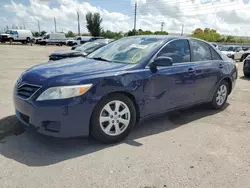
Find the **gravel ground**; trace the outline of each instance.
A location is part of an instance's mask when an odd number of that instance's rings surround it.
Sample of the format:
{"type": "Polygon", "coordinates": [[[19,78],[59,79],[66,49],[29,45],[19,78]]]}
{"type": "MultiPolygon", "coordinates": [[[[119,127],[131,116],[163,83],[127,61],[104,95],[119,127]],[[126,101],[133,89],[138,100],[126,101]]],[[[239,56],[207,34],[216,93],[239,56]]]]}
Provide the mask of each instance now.
{"type": "Polygon", "coordinates": [[[40,46],[0,45],[0,122],[0,133],[1,137],[0,150],[0,188],[46,188],[63,187],[86,188],[90,187],[111,188],[133,188],[188,187],[241,188],[250,187],[250,117],[249,99],[250,95],[249,81],[242,76],[242,63],[239,63],[239,77],[235,88],[229,99],[225,109],[221,111],[215,111],[208,109],[205,105],[152,118],[140,123],[126,141],[116,145],[103,145],[90,138],[83,138],[64,140],[55,139],[43,136],[31,131],[23,132],[18,128],[19,124],[14,115],[14,109],[12,103],[12,91],[15,81],[24,70],[33,65],[47,61],[49,54],[53,51],[67,47],[40,46]]]}

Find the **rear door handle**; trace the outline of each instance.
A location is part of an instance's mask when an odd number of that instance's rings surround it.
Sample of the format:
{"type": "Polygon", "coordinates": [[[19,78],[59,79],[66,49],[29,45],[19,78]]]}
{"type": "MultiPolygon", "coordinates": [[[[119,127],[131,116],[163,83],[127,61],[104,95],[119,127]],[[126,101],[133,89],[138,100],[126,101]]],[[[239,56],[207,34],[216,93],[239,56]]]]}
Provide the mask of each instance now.
{"type": "Polygon", "coordinates": [[[189,68],[188,70],[188,74],[191,75],[194,73],[194,69],[193,68],[189,68]]]}
{"type": "Polygon", "coordinates": [[[221,64],[219,64],[219,68],[222,69],[223,67],[223,65],[221,64]]]}

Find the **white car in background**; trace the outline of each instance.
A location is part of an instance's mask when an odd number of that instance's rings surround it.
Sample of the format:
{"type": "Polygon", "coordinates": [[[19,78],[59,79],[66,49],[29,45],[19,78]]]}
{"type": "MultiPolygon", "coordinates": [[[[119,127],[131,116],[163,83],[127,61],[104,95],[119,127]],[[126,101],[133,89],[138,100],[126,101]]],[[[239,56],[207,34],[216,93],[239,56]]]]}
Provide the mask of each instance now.
{"type": "Polygon", "coordinates": [[[88,36],[77,36],[73,38],[66,41],[66,45],[71,46],[73,46],[83,44],[91,40],[92,37],[88,36]]]}
{"type": "Polygon", "coordinates": [[[235,57],[236,50],[235,47],[231,46],[223,46],[220,51],[224,54],[228,56],[230,58],[234,59],[235,57]]]}
{"type": "Polygon", "coordinates": [[[235,46],[224,46],[221,48],[221,52],[226,55],[230,58],[235,59],[233,60],[238,60],[242,61],[250,54],[250,50],[246,50],[245,52],[242,48],[243,47],[235,46]]]}

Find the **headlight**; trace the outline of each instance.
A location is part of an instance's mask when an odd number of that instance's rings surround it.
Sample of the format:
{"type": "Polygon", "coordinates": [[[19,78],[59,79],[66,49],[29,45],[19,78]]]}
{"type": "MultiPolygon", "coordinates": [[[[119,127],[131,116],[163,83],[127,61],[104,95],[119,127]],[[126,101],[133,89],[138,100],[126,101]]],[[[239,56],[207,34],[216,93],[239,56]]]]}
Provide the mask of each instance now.
{"type": "Polygon", "coordinates": [[[88,91],[91,88],[92,84],[87,84],[83,85],[67,86],[65,86],[53,87],[49,88],[42,93],[37,99],[37,101],[49,100],[64,99],[70,98],[82,95],[88,91]]]}

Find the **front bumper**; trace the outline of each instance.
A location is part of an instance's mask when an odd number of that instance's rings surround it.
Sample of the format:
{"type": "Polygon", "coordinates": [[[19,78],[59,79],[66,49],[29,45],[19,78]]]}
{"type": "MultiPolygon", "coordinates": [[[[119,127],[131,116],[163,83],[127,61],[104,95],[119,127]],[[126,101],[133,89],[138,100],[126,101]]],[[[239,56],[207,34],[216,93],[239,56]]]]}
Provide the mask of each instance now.
{"type": "Polygon", "coordinates": [[[0,41],[3,42],[8,42],[9,40],[9,38],[7,37],[0,37],[0,41]]]}
{"type": "Polygon", "coordinates": [[[32,127],[36,129],[39,133],[53,137],[64,138],[83,136],[89,136],[89,124],[91,116],[92,111],[95,106],[87,101],[89,100],[83,98],[71,99],[69,100],[74,100],[74,105],[69,105],[59,104],[59,101],[50,102],[45,100],[42,105],[36,102],[32,103],[28,101],[22,99],[14,95],[14,104],[16,111],[16,116],[22,123],[28,127],[32,127]]]}

